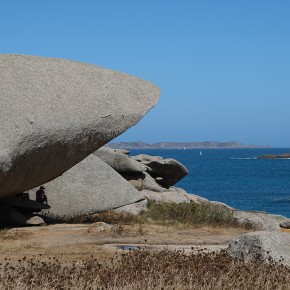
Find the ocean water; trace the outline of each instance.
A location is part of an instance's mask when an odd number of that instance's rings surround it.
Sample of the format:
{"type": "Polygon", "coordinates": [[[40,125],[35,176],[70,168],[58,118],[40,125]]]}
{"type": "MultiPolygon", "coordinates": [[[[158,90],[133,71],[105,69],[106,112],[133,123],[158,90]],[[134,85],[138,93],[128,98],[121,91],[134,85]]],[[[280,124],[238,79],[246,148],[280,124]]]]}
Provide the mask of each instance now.
{"type": "Polygon", "coordinates": [[[209,199],[223,202],[237,209],[264,211],[270,213],[283,215],[290,218],[290,159],[256,159],[258,155],[289,153],[290,149],[284,148],[272,149],[184,149],[135,149],[130,150],[132,156],[142,153],[167,158],[173,158],[179,161],[187,167],[190,173],[175,186],[184,188],[187,192],[197,194],[209,199]]]}

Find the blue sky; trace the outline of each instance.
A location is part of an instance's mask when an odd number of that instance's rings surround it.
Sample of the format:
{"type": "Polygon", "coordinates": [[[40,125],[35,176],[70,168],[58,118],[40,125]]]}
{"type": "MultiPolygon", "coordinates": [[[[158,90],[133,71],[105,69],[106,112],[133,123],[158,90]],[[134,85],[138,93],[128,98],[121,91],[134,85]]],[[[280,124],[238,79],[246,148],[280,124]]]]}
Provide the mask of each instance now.
{"type": "Polygon", "coordinates": [[[1,53],[18,53],[42,56],[57,57],[81,61],[135,75],[155,83],[161,89],[161,98],[157,106],[141,120],[138,124],[116,139],[116,141],[133,141],[142,140],[150,143],[160,141],[203,141],[207,140],[224,141],[236,140],[246,144],[257,144],[281,147],[290,147],[290,135],[288,131],[290,120],[290,1],[246,0],[211,1],[203,0],[198,1],[192,0],[173,1],[167,0],[78,0],[51,0],[47,1],[31,0],[1,1],[0,12],[1,53]]]}

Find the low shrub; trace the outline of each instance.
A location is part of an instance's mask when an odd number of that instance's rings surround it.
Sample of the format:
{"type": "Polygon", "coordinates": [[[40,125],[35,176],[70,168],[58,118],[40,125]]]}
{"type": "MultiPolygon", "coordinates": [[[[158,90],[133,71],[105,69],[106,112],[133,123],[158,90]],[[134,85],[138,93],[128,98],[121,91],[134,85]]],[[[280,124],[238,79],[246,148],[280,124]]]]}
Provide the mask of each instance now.
{"type": "Polygon", "coordinates": [[[162,203],[154,201],[149,201],[148,206],[149,211],[142,214],[140,218],[145,221],[148,220],[152,220],[164,224],[170,225],[180,223],[189,225],[197,227],[198,226],[225,227],[245,227],[250,228],[250,225],[241,225],[238,221],[234,216],[232,211],[223,206],[215,204],[207,203],[195,204],[197,203],[183,203],[179,204],[173,203],[162,203]]]}

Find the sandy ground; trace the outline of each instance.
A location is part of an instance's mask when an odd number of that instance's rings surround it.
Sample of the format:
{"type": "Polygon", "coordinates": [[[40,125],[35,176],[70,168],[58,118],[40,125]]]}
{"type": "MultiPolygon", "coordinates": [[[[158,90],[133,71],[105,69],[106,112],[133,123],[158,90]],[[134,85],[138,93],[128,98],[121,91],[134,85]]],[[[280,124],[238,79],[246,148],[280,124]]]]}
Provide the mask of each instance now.
{"type": "Polygon", "coordinates": [[[160,250],[166,248],[171,250],[180,249],[187,251],[193,248],[206,248],[210,250],[214,250],[225,248],[231,240],[245,232],[245,230],[239,229],[223,229],[203,228],[193,229],[189,228],[167,227],[155,225],[130,225],[126,226],[114,225],[113,226],[102,223],[88,224],[61,224],[36,227],[16,228],[0,231],[0,263],[4,263],[7,259],[13,262],[18,260],[24,257],[29,258],[36,258],[40,260],[50,259],[54,257],[66,262],[79,261],[93,256],[102,261],[108,260],[116,254],[122,253],[132,247],[145,248],[152,250],[160,250]]]}

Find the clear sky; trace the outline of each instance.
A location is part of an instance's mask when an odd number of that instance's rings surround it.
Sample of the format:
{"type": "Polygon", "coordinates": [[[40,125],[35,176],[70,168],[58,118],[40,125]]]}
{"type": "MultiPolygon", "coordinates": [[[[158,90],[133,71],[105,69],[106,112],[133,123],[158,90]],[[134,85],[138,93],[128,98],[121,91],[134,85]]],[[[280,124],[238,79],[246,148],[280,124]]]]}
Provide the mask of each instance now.
{"type": "Polygon", "coordinates": [[[64,58],[89,63],[135,75],[155,83],[161,89],[161,98],[156,107],[141,120],[138,124],[116,139],[116,141],[134,141],[141,140],[150,143],[160,141],[228,141],[235,140],[247,144],[257,144],[281,147],[290,147],[289,123],[290,119],[290,0],[271,1],[267,0],[144,0],[48,0],[2,0],[0,8],[0,43],[1,53],[15,53],[64,58]]]}

